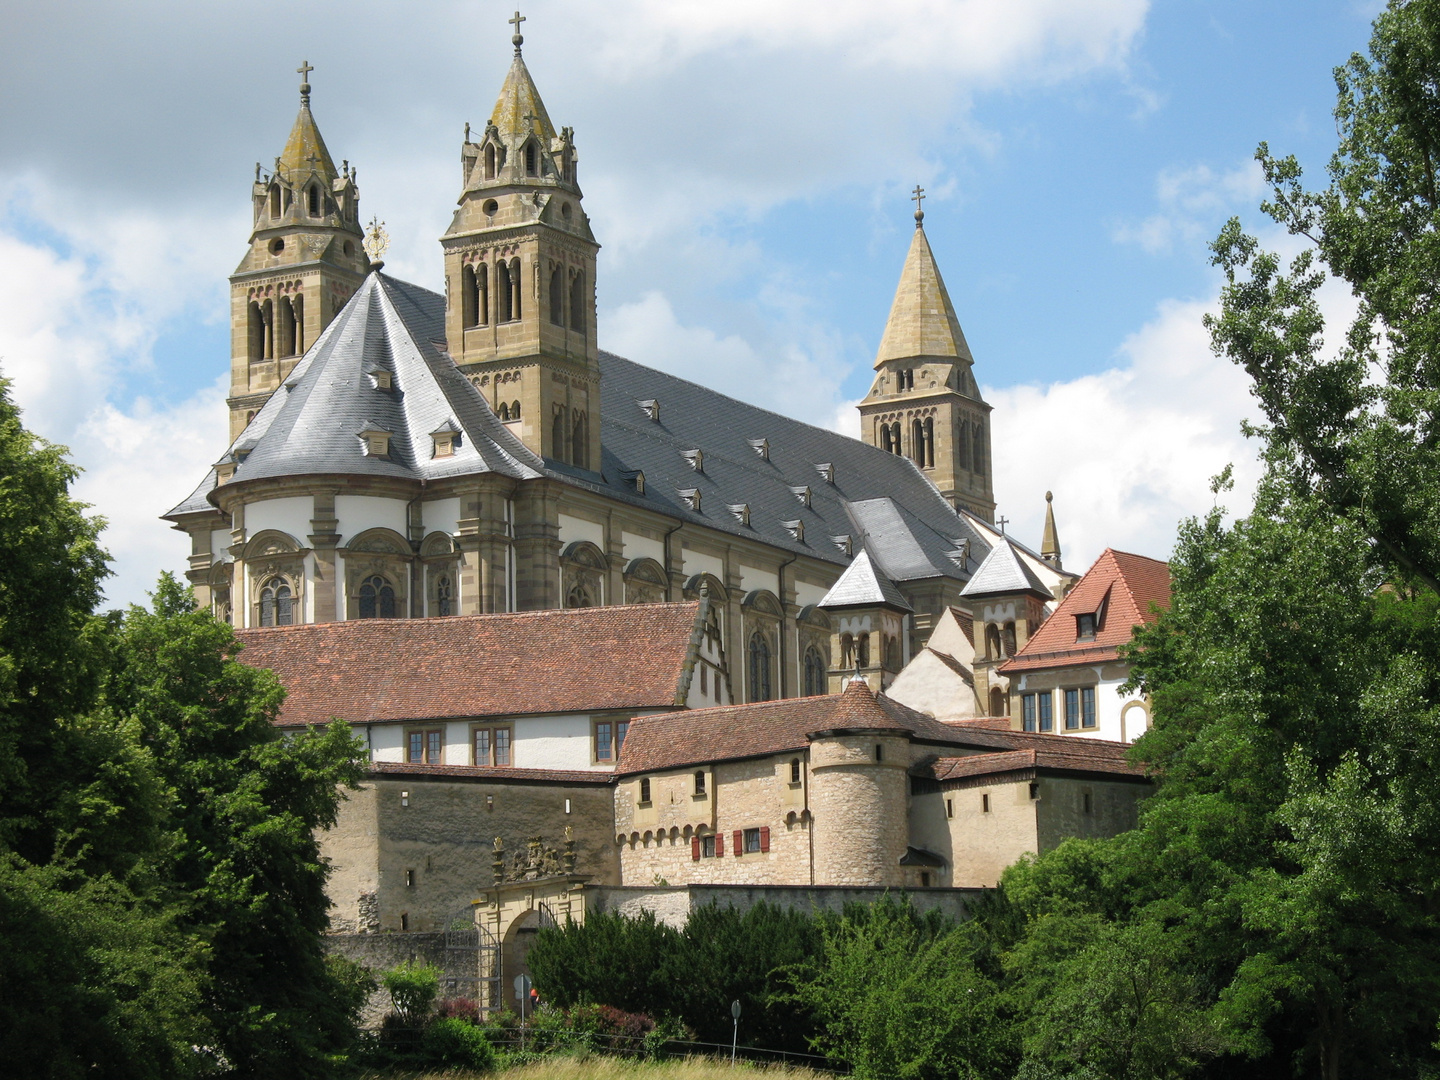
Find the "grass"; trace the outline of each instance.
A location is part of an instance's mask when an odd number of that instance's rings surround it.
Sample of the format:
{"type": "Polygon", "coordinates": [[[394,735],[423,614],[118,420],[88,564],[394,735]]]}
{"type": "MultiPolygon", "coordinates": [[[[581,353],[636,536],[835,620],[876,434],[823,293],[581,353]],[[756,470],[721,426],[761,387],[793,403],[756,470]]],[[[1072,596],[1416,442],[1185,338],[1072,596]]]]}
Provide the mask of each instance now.
{"type": "Polygon", "coordinates": [[[554,1055],[543,1060],[490,1073],[475,1073],[458,1071],[399,1074],[395,1073],[367,1074],[362,1080],[509,1080],[738,1080],[743,1073],[745,1080],[834,1080],[833,1075],[805,1069],[776,1065],[758,1065],[741,1061],[734,1066],[711,1058],[697,1057],[651,1062],[634,1061],[607,1055],[591,1054],[587,1055],[554,1055]]]}

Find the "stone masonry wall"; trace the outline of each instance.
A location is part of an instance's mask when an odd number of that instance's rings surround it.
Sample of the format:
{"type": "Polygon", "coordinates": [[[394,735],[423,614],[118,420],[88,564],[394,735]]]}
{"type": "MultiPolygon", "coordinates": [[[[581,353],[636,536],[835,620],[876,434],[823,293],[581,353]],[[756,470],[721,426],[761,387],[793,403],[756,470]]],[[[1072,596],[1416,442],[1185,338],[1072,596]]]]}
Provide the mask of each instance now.
{"type": "Polygon", "coordinates": [[[709,904],[747,909],[762,903],[795,910],[839,912],[849,904],[872,904],[884,897],[906,898],[920,911],[939,910],[958,921],[968,918],[969,905],[986,890],[935,888],[900,891],[880,887],[807,886],[694,885],[687,888],[587,887],[589,911],[614,912],[634,917],[644,910],[652,911],[659,920],[678,929],[683,927],[691,910],[709,904]]]}
{"type": "Polygon", "coordinates": [[[894,736],[848,734],[814,740],[811,746],[812,774],[810,798],[814,817],[815,883],[824,885],[899,886],[905,882],[899,862],[908,844],[908,771],[911,749],[907,738],[894,736]],[[876,760],[876,746],[880,747],[880,760],[876,760]]]}
{"type": "Polygon", "coordinates": [[[807,755],[802,752],[717,764],[704,768],[706,783],[704,796],[695,795],[694,769],[649,774],[651,800],[647,805],[639,801],[642,777],[630,777],[615,785],[615,830],[623,885],[647,887],[662,881],[672,887],[701,883],[806,884],[810,882],[810,835],[806,809],[807,755]],[[769,828],[769,852],[735,852],[735,830],[769,828]],[[693,858],[692,837],[718,833],[723,837],[724,856],[693,858]],[[799,780],[791,782],[792,762],[798,762],[799,780]]]}

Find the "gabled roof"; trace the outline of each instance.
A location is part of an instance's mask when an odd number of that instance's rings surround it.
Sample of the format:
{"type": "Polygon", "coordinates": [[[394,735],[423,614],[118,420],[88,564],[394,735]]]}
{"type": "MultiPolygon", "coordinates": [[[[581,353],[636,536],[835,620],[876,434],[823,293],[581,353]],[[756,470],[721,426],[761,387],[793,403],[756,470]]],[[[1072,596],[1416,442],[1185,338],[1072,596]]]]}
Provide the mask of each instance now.
{"type": "Polygon", "coordinates": [[[999,667],[1002,674],[1118,660],[1118,647],[1129,642],[1135,626],[1156,621],[1156,610],[1168,608],[1170,601],[1170,572],[1166,562],[1107,548],[1016,655],[999,667]],[[1097,629],[1093,639],[1079,641],[1077,616],[1083,614],[1097,615],[1097,629]]]}
{"type": "Polygon", "coordinates": [[[880,572],[894,581],[911,581],[943,576],[964,578],[980,565],[992,545],[964,514],[956,514],[952,520],[922,519],[888,495],[869,499],[851,501],[847,507],[850,518],[873,556],[880,572]]]}
{"type": "Polygon", "coordinates": [[[1069,738],[1053,735],[1044,737],[1053,741],[1049,744],[1013,750],[938,759],[928,769],[929,775],[940,782],[961,780],[1042,769],[1076,773],[1109,774],[1121,777],[1145,777],[1145,767],[1132,764],[1126,758],[1126,745],[1090,739],[1069,738]]]}
{"type": "Polygon", "coordinates": [[[966,342],[923,228],[917,223],[874,365],[878,369],[886,360],[927,357],[947,358],[973,363],[973,357],[966,342]]]}
{"type": "Polygon", "coordinates": [[[517,50],[490,117],[490,123],[495,125],[503,137],[509,138],[533,130],[542,142],[544,148],[548,149],[556,133],[532,78],[520,54],[517,50]],[[533,127],[526,116],[534,116],[533,127]]]}
{"type": "Polygon", "coordinates": [[[354,724],[454,718],[669,708],[682,704],[689,677],[686,664],[698,632],[698,602],[549,610],[522,613],[397,620],[371,619],[237,631],[241,662],[274,670],[288,694],[277,723],[286,726],[324,724],[335,716],[354,724]]]}
{"type": "MultiPolygon", "coordinates": [[[[522,479],[541,476],[545,464],[498,420],[481,394],[433,343],[444,340],[443,297],[373,271],[221,459],[238,462],[231,484],[271,477],[344,474],[427,480],[492,472],[522,479]],[[432,433],[448,424],[460,432],[450,457],[434,457],[432,433]],[[390,432],[389,452],[384,458],[370,455],[360,433],[368,429],[390,432]],[[378,388],[372,372],[389,372],[390,389],[378,388]]],[[[198,489],[166,517],[207,509],[215,480],[213,469],[198,489]]]]}
{"type": "Polygon", "coordinates": [[[962,591],[961,595],[970,598],[1020,593],[1033,593],[1047,599],[1054,597],[1051,592],[1030,568],[1008,540],[1003,539],[994,547],[962,591]]]}
{"type": "Polygon", "coordinates": [[[877,573],[867,550],[862,549],[820,602],[820,608],[838,608],[855,606],[883,604],[905,611],[913,611],[912,607],[891,581],[883,575],[877,573]]]}

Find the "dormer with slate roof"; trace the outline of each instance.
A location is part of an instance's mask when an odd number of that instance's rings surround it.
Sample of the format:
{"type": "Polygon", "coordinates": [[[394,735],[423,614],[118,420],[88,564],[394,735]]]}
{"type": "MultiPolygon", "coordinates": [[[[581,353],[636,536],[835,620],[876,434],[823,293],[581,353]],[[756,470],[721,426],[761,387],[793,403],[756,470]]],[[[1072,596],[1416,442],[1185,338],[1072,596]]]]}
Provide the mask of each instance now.
{"type": "Polygon", "coordinates": [[[443,237],[447,301],[445,338],[451,358],[482,392],[497,413],[507,410],[522,440],[537,455],[591,472],[601,467],[600,397],[595,308],[596,242],[583,207],[573,129],[555,129],[521,53],[523,38],[516,32],[512,62],[485,128],[473,135],[468,126],[461,150],[461,191],[452,222],[443,237]]]}
{"type": "Polygon", "coordinates": [[[237,437],[272,392],[281,384],[362,281],[367,270],[360,223],[355,175],[347,160],[337,170],[310,110],[309,63],[301,66],[300,109],[283,150],[268,173],[257,163],[252,193],[253,224],[249,250],[231,278],[232,328],[230,411],[230,437],[237,437]]]}
{"type": "Polygon", "coordinates": [[[1051,588],[1042,580],[1008,538],[1002,537],[961,592],[962,599],[971,608],[976,655],[974,665],[975,693],[980,703],[988,702],[990,716],[1008,716],[1010,712],[1009,682],[996,669],[1021,649],[1047,616],[1047,603],[1053,599],[1051,588]]]}

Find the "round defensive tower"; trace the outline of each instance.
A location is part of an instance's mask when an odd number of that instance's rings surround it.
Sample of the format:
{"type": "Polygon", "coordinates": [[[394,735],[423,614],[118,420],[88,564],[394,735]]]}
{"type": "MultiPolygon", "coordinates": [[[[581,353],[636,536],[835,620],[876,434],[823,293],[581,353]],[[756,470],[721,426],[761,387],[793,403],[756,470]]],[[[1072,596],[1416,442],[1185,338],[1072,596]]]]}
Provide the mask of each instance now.
{"type": "Polygon", "coordinates": [[[910,762],[910,732],[893,721],[882,709],[863,680],[853,680],[838,703],[835,727],[809,733],[815,885],[902,886],[903,874],[899,862],[908,844],[908,770],[910,762]]]}

